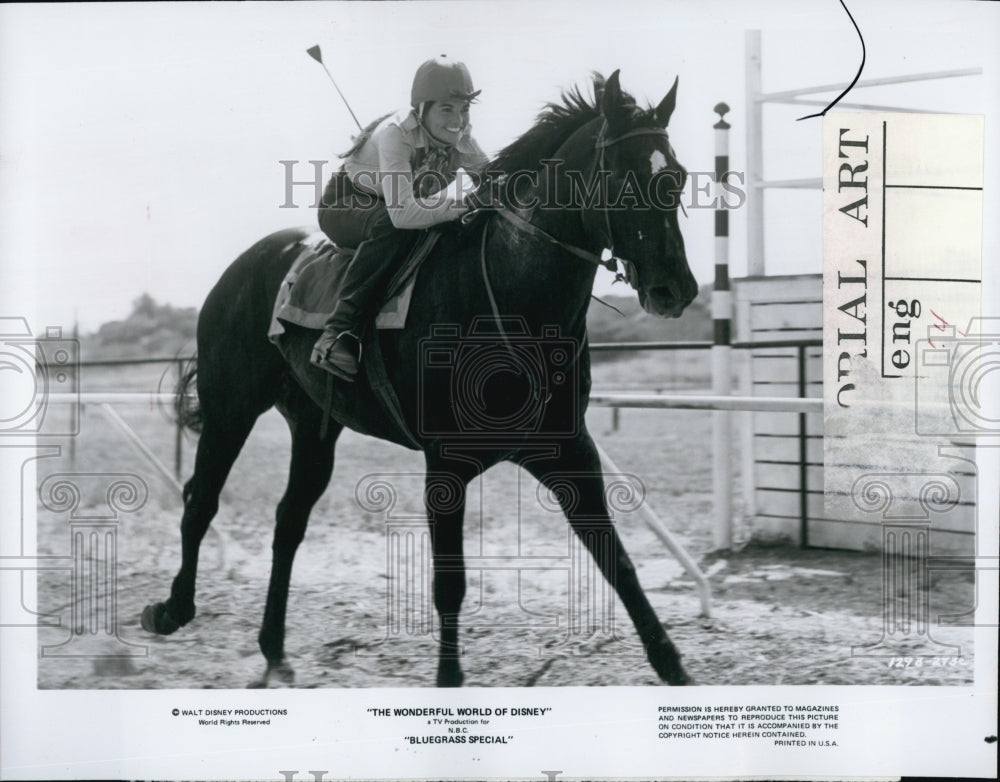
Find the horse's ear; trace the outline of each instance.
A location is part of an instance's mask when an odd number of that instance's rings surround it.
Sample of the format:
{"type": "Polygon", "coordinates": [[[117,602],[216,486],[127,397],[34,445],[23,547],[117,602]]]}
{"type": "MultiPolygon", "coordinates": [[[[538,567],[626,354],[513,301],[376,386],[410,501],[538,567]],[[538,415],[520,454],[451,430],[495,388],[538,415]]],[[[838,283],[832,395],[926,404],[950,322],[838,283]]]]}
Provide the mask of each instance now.
{"type": "Polygon", "coordinates": [[[660,126],[665,128],[668,126],[670,118],[676,106],[676,95],[679,81],[679,77],[675,77],[673,85],[667,94],[656,108],[655,115],[660,126]]]}
{"type": "Polygon", "coordinates": [[[616,69],[607,80],[603,87],[601,102],[601,110],[602,114],[609,123],[613,123],[616,119],[620,118],[622,111],[622,97],[620,85],[620,69],[616,69]]]}

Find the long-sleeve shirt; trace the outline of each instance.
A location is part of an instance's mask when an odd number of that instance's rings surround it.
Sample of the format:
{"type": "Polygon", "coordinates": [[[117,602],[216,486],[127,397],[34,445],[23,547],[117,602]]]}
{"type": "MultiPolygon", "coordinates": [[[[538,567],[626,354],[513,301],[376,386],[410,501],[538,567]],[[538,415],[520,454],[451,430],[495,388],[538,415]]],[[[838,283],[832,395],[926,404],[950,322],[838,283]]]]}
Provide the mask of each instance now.
{"type": "MultiPolygon", "coordinates": [[[[465,211],[461,186],[467,182],[459,182],[459,187],[443,188],[429,195],[419,196],[414,190],[414,179],[421,169],[418,160],[432,157],[435,150],[433,142],[419,123],[414,110],[403,110],[387,117],[374,130],[362,146],[345,161],[344,167],[355,187],[384,199],[390,219],[397,229],[420,229],[459,218],[465,211]]],[[[471,128],[466,126],[448,159],[455,167],[476,173],[486,165],[488,158],[471,135],[471,128]]],[[[452,178],[454,171],[438,171],[442,185],[452,178]]]]}

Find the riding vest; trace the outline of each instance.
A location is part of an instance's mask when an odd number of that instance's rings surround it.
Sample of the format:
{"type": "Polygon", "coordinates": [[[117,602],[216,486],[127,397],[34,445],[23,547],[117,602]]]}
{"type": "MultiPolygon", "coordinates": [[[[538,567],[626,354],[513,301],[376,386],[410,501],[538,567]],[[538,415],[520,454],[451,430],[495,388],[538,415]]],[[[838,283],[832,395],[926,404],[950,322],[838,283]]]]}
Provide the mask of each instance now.
{"type": "Polygon", "coordinates": [[[355,188],[383,199],[394,227],[400,229],[420,229],[459,218],[466,211],[461,196],[445,186],[453,180],[457,169],[477,173],[489,162],[486,155],[471,135],[469,125],[464,129],[457,144],[452,147],[442,147],[434,143],[420,124],[413,110],[403,110],[387,117],[379,123],[364,142],[343,164],[355,188]]]}

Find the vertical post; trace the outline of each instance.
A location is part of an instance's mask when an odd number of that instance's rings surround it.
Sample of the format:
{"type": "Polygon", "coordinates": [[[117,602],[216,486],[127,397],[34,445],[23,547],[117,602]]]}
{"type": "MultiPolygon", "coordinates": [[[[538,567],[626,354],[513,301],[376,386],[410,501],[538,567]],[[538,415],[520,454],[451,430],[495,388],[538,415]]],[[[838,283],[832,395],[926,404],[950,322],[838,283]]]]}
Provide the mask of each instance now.
{"type": "MultiPolygon", "coordinates": [[[[79,429],[76,435],[70,434],[68,446],[71,465],[76,465],[76,441],[79,434],[79,429]]],[[[79,329],[78,318],[75,312],[74,317],[74,323],[72,337],[75,344],[79,346],[79,329]]],[[[80,406],[80,420],[82,417],[84,408],[82,404],[80,406]]],[[[78,379],[79,387],[82,387],[82,377],[78,379]]],[[[70,415],[73,415],[71,410],[70,415]]]]}
{"type": "MultiPolygon", "coordinates": [[[[711,353],[713,394],[728,396],[731,392],[731,325],[732,303],[729,278],[729,231],[728,212],[723,201],[720,197],[715,213],[715,278],[712,296],[712,309],[714,337],[711,353]]],[[[713,496],[715,517],[713,539],[715,549],[729,549],[732,543],[731,411],[713,411],[713,496]]],[[[729,125],[723,117],[730,109],[725,103],[719,103],[713,110],[721,116],[714,126],[716,139],[715,174],[717,189],[729,170],[729,125]]]]}
{"type": "Polygon", "coordinates": [[[761,31],[752,29],[745,32],[746,66],[746,169],[748,194],[747,203],[747,276],[763,276],[765,272],[764,243],[764,190],[760,185],[763,180],[762,119],[763,104],[760,100],[762,89],[761,69],[762,65],[761,31]]]}
{"type": "Polygon", "coordinates": [[[615,432],[619,431],[620,421],[620,407],[612,407],[612,431],[615,432]]]}
{"type": "MultiPolygon", "coordinates": [[[[808,451],[807,444],[807,420],[805,412],[798,415],[799,471],[800,519],[800,548],[804,549],[809,547],[808,526],[808,483],[807,460],[808,451]]],[[[797,346],[798,382],[798,396],[802,398],[806,397],[806,346],[801,344],[797,346]]]]}
{"type": "MultiPolygon", "coordinates": [[[[175,477],[180,481],[182,477],[182,461],[183,427],[178,417],[175,429],[175,450],[174,467],[175,477]]],[[[177,376],[178,388],[184,373],[184,361],[180,358],[177,362],[177,376]]]]}

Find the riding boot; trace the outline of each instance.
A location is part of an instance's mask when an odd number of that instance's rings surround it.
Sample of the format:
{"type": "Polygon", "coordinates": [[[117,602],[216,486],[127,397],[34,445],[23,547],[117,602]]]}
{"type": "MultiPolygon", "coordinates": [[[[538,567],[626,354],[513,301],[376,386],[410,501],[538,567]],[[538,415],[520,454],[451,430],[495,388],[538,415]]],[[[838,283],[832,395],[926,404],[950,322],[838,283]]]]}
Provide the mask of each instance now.
{"type": "Polygon", "coordinates": [[[376,303],[376,299],[406,256],[414,241],[416,232],[393,230],[380,236],[365,240],[358,248],[348,265],[341,285],[340,296],[334,311],[324,325],[323,333],[314,346],[310,362],[349,382],[353,382],[358,373],[361,350],[361,327],[376,303]]]}

